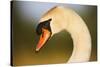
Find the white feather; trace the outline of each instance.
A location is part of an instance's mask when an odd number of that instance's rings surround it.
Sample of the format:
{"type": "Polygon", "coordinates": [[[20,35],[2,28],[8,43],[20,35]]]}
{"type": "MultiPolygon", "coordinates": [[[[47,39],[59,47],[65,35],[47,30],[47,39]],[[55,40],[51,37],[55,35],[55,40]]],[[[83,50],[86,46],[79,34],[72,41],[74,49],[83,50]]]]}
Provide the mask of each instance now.
{"type": "Polygon", "coordinates": [[[81,62],[88,61],[90,57],[91,51],[91,39],[89,31],[85,23],[82,19],[76,12],[71,9],[62,7],[63,6],[57,6],[55,7],[50,10],[45,14],[43,16],[40,20],[40,21],[44,21],[48,19],[52,18],[52,22],[51,20],[50,24],[52,32],[52,36],[57,33],[58,33],[63,30],[64,30],[64,29],[70,33],[73,40],[73,45],[74,45],[72,54],[68,62],[81,62]]]}

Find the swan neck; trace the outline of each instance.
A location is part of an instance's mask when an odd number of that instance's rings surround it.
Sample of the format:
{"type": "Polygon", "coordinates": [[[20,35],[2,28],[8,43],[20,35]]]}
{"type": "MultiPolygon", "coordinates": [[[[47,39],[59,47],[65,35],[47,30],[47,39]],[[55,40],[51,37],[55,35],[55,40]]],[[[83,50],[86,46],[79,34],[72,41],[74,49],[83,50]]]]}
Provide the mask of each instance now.
{"type": "Polygon", "coordinates": [[[74,24],[70,26],[69,30],[67,27],[66,29],[71,35],[71,36],[73,40],[73,47],[74,45],[73,50],[73,51],[71,56],[68,62],[84,62],[89,61],[90,56],[91,52],[91,39],[89,31],[86,25],[85,26],[85,22],[84,24],[83,21],[79,24],[75,24],[74,26],[74,24]],[[78,29],[78,27],[79,27],[79,28],[78,29]],[[76,30],[76,28],[77,28],[77,29],[76,30]]]}

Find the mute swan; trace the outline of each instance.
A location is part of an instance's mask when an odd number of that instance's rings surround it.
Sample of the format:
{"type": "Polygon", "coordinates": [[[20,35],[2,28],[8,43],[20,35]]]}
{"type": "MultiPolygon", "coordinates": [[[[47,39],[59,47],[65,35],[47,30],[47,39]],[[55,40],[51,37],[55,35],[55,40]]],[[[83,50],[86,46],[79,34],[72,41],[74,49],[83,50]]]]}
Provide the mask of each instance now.
{"type": "Polygon", "coordinates": [[[57,6],[53,8],[43,15],[44,16],[40,19],[39,23],[40,22],[37,27],[36,30],[37,34],[40,35],[40,39],[36,47],[36,51],[39,51],[41,47],[43,47],[44,44],[52,37],[53,37],[54,34],[58,33],[63,30],[65,30],[69,32],[70,33],[73,40],[73,45],[74,45],[72,54],[69,60],[68,59],[68,63],[73,62],[81,62],[88,61],[90,57],[91,51],[91,39],[89,31],[85,23],[82,19],[77,13],[72,10],[68,8],[65,8],[61,6],[57,6]]]}

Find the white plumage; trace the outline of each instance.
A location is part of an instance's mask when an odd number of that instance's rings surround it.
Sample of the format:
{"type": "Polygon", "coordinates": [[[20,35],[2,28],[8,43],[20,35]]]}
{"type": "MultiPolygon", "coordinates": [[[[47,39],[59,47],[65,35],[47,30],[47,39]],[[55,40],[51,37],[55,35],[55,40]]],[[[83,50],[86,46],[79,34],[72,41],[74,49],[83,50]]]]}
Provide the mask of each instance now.
{"type": "Polygon", "coordinates": [[[90,57],[91,51],[91,37],[88,29],[85,23],[82,19],[76,12],[71,9],[62,7],[63,6],[57,6],[53,8],[43,15],[43,16],[40,20],[40,22],[44,21],[50,18],[52,18],[52,22],[51,20],[50,24],[52,32],[52,36],[51,37],[55,34],[61,32],[59,31],[65,30],[69,32],[70,33],[73,40],[73,45],[74,45],[72,54],[68,62],[81,62],[88,61],[90,57]]]}

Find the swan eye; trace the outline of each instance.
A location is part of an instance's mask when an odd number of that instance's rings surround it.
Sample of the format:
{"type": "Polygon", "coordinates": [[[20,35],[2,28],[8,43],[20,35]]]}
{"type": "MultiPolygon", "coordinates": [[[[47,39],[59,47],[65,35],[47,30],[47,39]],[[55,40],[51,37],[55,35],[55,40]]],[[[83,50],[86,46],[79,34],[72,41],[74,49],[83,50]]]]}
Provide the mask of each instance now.
{"type": "Polygon", "coordinates": [[[42,34],[42,28],[46,29],[51,32],[50,21],[53,19],[49,19],[45,21],[39,23],[36,29],[36,33],[39,35],[42,34]]]}

